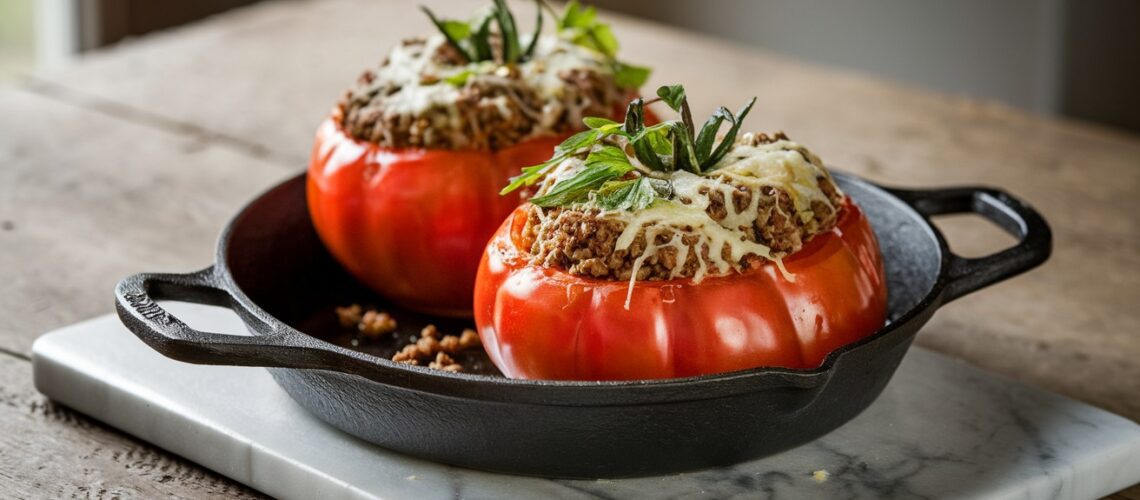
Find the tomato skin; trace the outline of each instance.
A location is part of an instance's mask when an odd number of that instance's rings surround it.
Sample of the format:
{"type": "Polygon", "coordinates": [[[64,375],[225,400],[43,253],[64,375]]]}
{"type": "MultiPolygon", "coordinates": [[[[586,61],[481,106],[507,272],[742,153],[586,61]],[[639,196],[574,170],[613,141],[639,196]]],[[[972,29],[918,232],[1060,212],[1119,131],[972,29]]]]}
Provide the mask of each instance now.
{"type": "Polygon", "coordinates": [[[887,300],[885,277],[877,242],[861,209],[847,200],[835,229],[817,236],[783,262],[795,281],[787,281],[772,262],[736,274],[707,278],[696,284],[687,279],[636,282],[626,311],[628,283],[590,279],[527,263],[518,243],[526,215],[523,207],[515,211],[492,237],[481,262],[475,288],[475,321],[488,356],[503,373],[511,378],[571,380],[625,380],[671,378],[732,371],[762,366],[808,369],[818,367],[830,352],[873,333],[885,323],[887,300]]]}
{"type": "Polygon", "coordinates": [[[485,243],[503,220],[520,204],[518,192],[501,197],[498,193],[522,167],[543,162],[566,136],[535,139],[493,152],[409,149],[393,150],[347,136],[336,111],[318,129],[307,177],[307,198],[311,217],[319,236],[336,259],[353,275],[386,297],[408,307],[446,315],[470,315],[475,274],[485,243]]]}
{"type": "MultiPolygon", "coordinates": [[[[472,292],[480,259],[488,239],[520,202],[519,191],[500,196],[499,191],[524,167],[539,164],[549,160],[555,147],[572,134],[536,138],[496,151],[463,150],[389,149],[350,137],[341,127],[342,111],[336,108],[318,128],[307,174],[307,200],[311,218],[319,236],[335,258],[354,276],[379,293],[405,307],[448,316],[471,316],[472,292]]],[[[654,124],[660,121],[650,109],[645,111],[645,123],[654,124]]],[[[614,118],[621,119],[626,110],[614,109],[614,118]]]]}

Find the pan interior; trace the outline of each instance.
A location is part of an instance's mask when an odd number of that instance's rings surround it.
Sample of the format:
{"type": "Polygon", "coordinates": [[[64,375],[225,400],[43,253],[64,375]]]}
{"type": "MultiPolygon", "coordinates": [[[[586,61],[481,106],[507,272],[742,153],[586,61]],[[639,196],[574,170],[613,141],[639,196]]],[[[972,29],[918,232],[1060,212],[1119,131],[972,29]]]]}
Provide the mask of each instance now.
{"type": "MultiPolygon", "coordinates": [[[[336,323],[335,307],[356,303],[373,306],[394,312],[400,320],[400,336],[414,336],[425,324],[432,323],[445,333],[457,333],[470,324],[464,320],[432,317],[400,310],[360,284],[343,270],[325,249],[311,224],[306,204],[304,176],[299,176],[272,190],[250,204],[235,220],[223,240],[218,262],[225,262],[238,288],[266,312],[300,331],[351,348],[350,339],[336,323]]],[[[841,188],[859,204],[869,217],[883,253],[889,288],[889,318],[893,320],[915,307],[932,289],[940,270],[941,255],[938,239],[923,219],[908,206],[881,189],[844,174],[835,174],[841,188]]],[[[390,355],[393,345],[379,344],[363,350],[381,356],[390,355]]],[[[482,366],[479,372],[494,373],[494,366],[482,366]]]]}

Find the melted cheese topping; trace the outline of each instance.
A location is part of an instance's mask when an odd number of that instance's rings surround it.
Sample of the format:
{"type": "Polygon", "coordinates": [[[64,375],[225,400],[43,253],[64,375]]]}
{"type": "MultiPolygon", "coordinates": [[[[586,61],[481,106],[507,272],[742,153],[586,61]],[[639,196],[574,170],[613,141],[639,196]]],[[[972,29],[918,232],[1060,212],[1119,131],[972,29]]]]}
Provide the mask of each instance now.
{"type": "MultiPolygon", "coordinates": [[[[432,56],[447,42],[440,34],[428,38],[425,44],[408,44],[395,47],[388,56],[388,64],[376,71],[376,85],[396,85],[399,89],[384,97],[380,104],[385,112],[416,116],[435,108],[453,109],[462,89],[447,82],[447,78],[470,72],[469,79],[493,81],[503,79],[502,70],[492,63],[486,62],[458,66],[434,61],[432,56]]],[[[533,58],[516,66],[524,83],[535,90],[546,103],[542,109],[533,111],[541,116],[536,134],[554,127],[566,104],[559,101],[567,85],[558,75],[567,70],[582,69],[604,74],[612,74],[612,70],[604,55],[554,35],[540,36],[533,58]]],[[[580,109],[569,109],[569,121],[579,123],[582,118],[580,109]]],[[[510,112],[505,102],[490,102],[508,117],[510,112]]],[[[522,45],[526,47],[530,41],[524,38],[522,45]]]]}
{"type": "MultiPolygon", "coordinates": [[[[615,243],[615,250],[628,250],[644,229],[645,250],[634,260],[626,302],[627,310],[638,272],[645,261],[667,248],[676,249],[677,257],[670,278],[678,278],[690,253],[697,252],[698,268],[693,276],[693,282],[699,282],[707,276],[717,276],[740,270],[740,264],[746,256],[757,256],[774,262],[787,280],[795,281],[783,266],[782,255],[774,253],[771,248],[750,238],[752,228],[758,217],[758,207],[764,187],[772,187],[788,193],[799,217],[805,222],[812,220],[814,202],[821,202],[831,210],[838,210],[820,187],[819,180],[830,177],[819,158],[799,144],[786,140],[754,145],[753,136],[745,134],[730,151],[706,176],[680,171],[669,174],[674,193],[670,200],[659,200],[641,211],[616,210],[603,212],[598,217],[622,222],[625,228],[615,243]],[[712,193],[719,193],[727,214],[719,222],[708,214],[712,193]],[[738,211],[733,196],[741,187],[751,191],[750,203],[738,211]],[[665,243],[657,243],[658,236],[672,235],[665,243]],[[700,252],[708,248],[707,263],[700,252]],[[688,235],[691,244],[684,243],[688,235]]],[[[539,191],[546,191],[552,185],[585,167],[581,158],[570,158],[557,165],[539,191]]],[[[781,210],[777,203],[773,210],[781,210]]]]}

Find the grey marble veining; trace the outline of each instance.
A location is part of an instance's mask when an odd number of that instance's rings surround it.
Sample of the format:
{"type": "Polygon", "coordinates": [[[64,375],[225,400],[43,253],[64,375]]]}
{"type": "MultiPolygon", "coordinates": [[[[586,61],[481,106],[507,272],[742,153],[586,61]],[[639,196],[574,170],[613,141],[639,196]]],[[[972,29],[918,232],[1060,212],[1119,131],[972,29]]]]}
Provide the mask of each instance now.
{"type": "MultiPolygon", "coordinates": [[[[1084,404],[1032,388],[919,348],[913,348],[881,397],[859,417],[817,441],[781,454],[727,468],[656,477],[593,481],[528,478],[461,469],[408,457],[367,444],[321,423],[290,400],[261,368],[191,366],[164,358],[138,341],[110,315],[45,334],[33,346],[36,387],[52,398],[271,495],[286,498],[860,498],[1096,498],[1140,481],[1140,426],[1131,421],[1084,404]]],[[[198,328],[228,333],[245,331],[235,316],[223,309],[172,303],[169,308],[198,328]]]]}

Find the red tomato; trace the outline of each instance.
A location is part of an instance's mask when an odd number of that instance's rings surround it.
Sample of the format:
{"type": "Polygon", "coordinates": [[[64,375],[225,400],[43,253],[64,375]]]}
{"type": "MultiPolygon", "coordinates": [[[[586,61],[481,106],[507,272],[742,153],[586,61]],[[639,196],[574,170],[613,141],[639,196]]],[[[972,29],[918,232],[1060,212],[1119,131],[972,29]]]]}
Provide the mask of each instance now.
{"type": "Polygon", "coordinates": [[[831,351],[871,334],[884,325],[887,301],[885,278],[877,242],[862,211],[848,200],[835,229],[815,237],[783,263],[795,279],[789,282],[771,262],[737,274],[707,278],[696,284],[689,279],[636,282],[626,310],[628,283],[590,279],[528,263],[519,243],[526,216],[522,208],[516,210],[492,237],[481,263],[475,289],[475,320],[483,343],[492,361],[508,377],[534,379],[587,380],[657,379],[734,371],[763,365],[803,369],[818,367],[831,351]]]}
{"type": "Polygon", "coordinates": [[[391,150],[349,137],[342,128],[336,113],[319,127],[308,172],[307,189],[308,207],[317,232],[334,257],[361,281],[396,302],[411,308],[452,315],[470,315],[473,286],[478,263],[486,242],[505,217],[520,203],[517,192],[502,197],[498,193],[522,167],[545,162],[564,137],[537,138],[496,152],[407,149],[391,150]]]}
{"type": "MultiPolygon", "coordinates": [[[[475,275],[488,238],[520,202],[518,191],[501,197],[498,192],[525,166],[540,164],[551,158],[554,147],[571,134],[530,140],[495,152],[410,149],[394,150],[349,137],[341,126],[341,112],[337,110],[319,126],[308,171],[307,195],[310,214],[316,230],[331,253],[349,272],[373,289],[406,307],[445,315],[470,316],[475,275]]],[[[655,115],[646,110],[646,123],[657,123],[655,115]]],[[[625,116],[623,109],[615,111],[615,116],[625,116]]]]}

